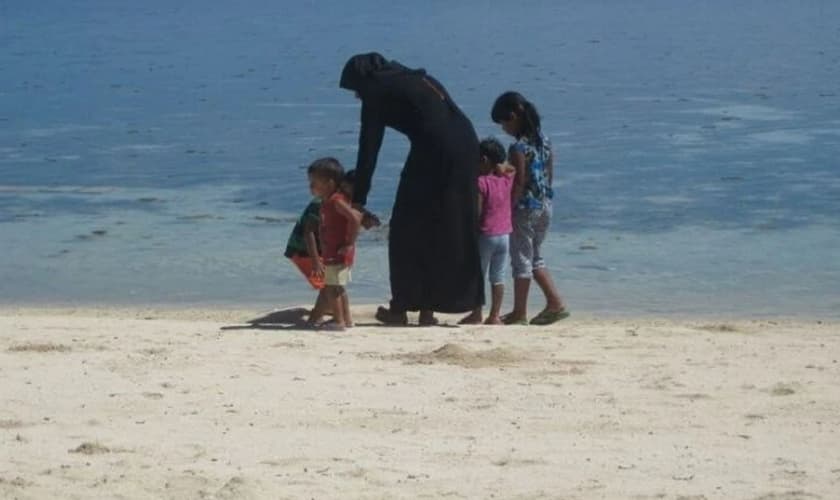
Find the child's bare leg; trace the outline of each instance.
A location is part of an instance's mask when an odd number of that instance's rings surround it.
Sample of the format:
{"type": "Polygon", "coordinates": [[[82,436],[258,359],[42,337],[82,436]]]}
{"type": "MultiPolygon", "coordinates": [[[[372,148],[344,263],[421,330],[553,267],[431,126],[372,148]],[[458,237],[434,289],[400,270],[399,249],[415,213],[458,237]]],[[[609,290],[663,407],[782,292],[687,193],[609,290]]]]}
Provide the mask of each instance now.
{"type": "Polygon", "coordinates": [[[529,277],[523,278],[516,277],[514,280],[514,301],[513,310],[504,317],[503,321],[506,323],[517,323],[527,319],[527,302],[531,280],[529,277]]]}
{"type": "Polygon", "coordinates": [[[342,300],[341,301],[343,309],[343,314],[345,325],[345,327],[353,327],[354,325],[351,314],[350,309],[349,300],[349,296],[344,288],[342,286],[341,291],[342,300]]]}
{"type": "Polygon", "coordinates": [[[540,268],[533,271],[533,277],[541,289],[546,299],[546,304],[545,311],[555,312],[564,310],[565,308],[562,298],[557,290],[550,273],[547,268],[540,268]]]}
{"type": "Polygon", "coordinates": [[[330,286],[332,285],[326,287],[330,296],[330,303],[334,312],[334,320],[337,327],[342,328],[346,327],[343,302],[343,287],[339,286],[330,286]]]}
{"type": "Polygon", "coordinates": [[[319,289],[319,292],[315,304],[310,312],[308,319],[308,323],[313,324],[320,322],[326,312],[329,301],[325,288],[319,289]]]}
{"type": "Polygon", "coordinates": [[[504,285],[500,283],[492,285],[491,294],[491,305],[487,320],[484,322],[487,324],[501,324],[502,322],[499,315],[504,294],[504,285]]]}

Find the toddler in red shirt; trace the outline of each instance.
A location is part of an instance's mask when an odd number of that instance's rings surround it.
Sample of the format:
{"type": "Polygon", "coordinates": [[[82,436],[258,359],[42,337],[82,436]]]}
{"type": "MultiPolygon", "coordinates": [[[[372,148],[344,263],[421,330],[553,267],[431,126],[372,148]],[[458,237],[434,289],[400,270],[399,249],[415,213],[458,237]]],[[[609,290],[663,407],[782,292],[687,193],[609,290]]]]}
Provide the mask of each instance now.
{"type": "Polygon", "coordinates": [[[353,325],[349,307],[349,298],[345,289],[351,278],[350,270],[352,266],[355,253],[355,242],[360,226],[360,217],[351,206],[349,197],[340,189],[344,173],[342,165],[335,158],[327,157],[315,161],[308,168],[310,187],[312,194],[321,199],[319,236],[321,247],[321,262],[314,261],[314,273],[318,276],[323,276],[328,306],[334,313],[334,322],[326,324],[324,328],[342,330],[353,325]]]}

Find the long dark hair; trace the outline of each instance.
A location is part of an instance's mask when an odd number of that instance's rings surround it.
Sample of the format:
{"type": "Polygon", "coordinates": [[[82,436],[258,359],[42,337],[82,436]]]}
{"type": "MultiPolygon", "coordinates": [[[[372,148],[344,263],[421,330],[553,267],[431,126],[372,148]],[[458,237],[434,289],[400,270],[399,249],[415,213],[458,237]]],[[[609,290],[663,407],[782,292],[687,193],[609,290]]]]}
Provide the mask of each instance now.
{"type": "Polygon", "coordinates": [[[496,123],[509,120],[512,113],[521,118],[521,128],[517,133],[517,139],[523,137],[527,138],[538,147],[542,147],[541,123],[539,114],[534,105],[518,92],[512,91],[508,91],[499,96],[494,103],[491,112],[491,118],[496,123]]]}

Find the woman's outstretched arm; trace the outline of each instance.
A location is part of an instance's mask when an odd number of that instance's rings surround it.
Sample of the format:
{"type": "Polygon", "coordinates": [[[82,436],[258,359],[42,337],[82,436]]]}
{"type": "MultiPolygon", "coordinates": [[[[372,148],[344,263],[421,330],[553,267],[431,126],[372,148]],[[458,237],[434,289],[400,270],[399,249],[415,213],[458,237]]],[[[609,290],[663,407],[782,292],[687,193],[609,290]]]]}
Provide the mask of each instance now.
{"type": "Polygon", "coordinates": [[[362,106],[358,153],[356,167],[356,175],[354,189],[353,203],[362,206],[366,204],[373,174],[376,167],[377,159],[384,135],[385,126],[381,110],[381,105],[377,98],[368,98],[363,100],[362,106]]]}

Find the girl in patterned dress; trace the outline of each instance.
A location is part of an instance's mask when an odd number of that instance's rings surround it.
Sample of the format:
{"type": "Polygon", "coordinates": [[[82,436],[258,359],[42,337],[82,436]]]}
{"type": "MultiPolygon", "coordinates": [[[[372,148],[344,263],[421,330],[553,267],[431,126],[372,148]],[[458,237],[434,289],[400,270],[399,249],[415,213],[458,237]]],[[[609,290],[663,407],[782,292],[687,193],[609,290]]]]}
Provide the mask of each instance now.
{"type": "Polygon", "coordinates": [[[541,130],[539,115],[534,105],[517,92],[506,92],[497,98],[490,113],[494,122],[500,124],[504,131],[516,139],[509,149],[508,161],[516,170],[511,198],[513,203],[513,230],[510,240],[510,250],[514,279],[514,301],[513,310],[501,319],[507,324],[528,324],[527,307],[528,297],[532,276],[545,296],[546,306],[539,314],[530,320],[530,324],[541,325],[550,324],[570,316],[563,301],[556,288],[541,251],[541,246],[550,225],[552,210],[553,153],[550,142],[541,130]]]}

